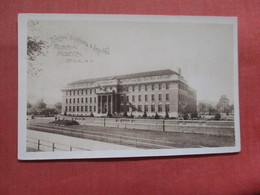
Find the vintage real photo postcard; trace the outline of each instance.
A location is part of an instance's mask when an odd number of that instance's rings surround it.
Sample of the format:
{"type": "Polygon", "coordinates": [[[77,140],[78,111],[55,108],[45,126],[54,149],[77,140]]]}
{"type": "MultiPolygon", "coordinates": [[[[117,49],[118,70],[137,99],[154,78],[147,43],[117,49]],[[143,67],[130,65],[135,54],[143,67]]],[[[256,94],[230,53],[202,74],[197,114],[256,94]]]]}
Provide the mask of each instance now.
{"type": "Polygon", "coordinates": [[[240,152],[240,142],[238,87],[237,18],[230,17],[124,15],[39,14],[18,14],[19,68],[18,145],[18,159],[25,160],[50,159],[96,158],[159,156],[224,153],[240,152]]]}

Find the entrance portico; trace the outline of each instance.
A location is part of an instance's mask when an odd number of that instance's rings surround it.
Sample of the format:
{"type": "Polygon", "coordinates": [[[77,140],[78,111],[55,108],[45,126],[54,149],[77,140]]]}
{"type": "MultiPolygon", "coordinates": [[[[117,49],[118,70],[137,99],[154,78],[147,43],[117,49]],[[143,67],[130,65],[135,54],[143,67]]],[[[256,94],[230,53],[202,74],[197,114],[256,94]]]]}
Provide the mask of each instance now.
{"type": "Polygon", "coordinates": [[[103,114],[114,113],[115,111],[115,106],[114,101],[115,103],[115,94],[113,93],[106,92],[108,93],[97,93],[98,97],[98,113],[103,114]]]}

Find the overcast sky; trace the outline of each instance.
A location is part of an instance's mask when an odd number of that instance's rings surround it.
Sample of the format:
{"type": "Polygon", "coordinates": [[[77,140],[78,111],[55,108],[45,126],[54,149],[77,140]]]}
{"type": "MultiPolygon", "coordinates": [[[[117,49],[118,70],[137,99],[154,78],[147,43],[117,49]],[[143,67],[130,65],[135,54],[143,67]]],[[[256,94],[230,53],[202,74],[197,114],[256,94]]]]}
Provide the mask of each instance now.
{"type": "Polygon", "coordinates": [[[167,23],[131,22],[99,22],[77,21],[50,21],[38,20],[38,24],[28,22],[28,34],[33,37],[52,43],[46,50],[46,56],[38,56],[34,63],[37,68],[42,68],[41,74],[36,78],[28,77],[28,99],[32,104],[41,98],[47,103],[52,104],[61,100],[61,88],[68,83],[82,79],[147,71],[166,69],[176,70],[181,67],[183,76],[188,82],[190,86],[197,90],[197,96],[198,100],[205,100],[217,102],[221,95],[226,95],[233,103],[233,26],[229,24],[167,23]],[[97,53],[84,43],[95,45],[99,48],[105,48],[107,53],[97,53]],[[66,51],[74,57],[68,57],[66,51]]]}

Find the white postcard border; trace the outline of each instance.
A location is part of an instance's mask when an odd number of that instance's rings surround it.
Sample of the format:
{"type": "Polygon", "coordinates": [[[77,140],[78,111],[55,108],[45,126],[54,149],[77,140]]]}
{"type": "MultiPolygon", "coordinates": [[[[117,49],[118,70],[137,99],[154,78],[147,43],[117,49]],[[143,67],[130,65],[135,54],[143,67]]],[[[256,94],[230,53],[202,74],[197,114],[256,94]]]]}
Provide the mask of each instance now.
{"type": "Polygon", "coordinates": [[[239,103],[238,72],[238,46],[237,42],[238,38],[237,33],[237,17],[231,17],[201,16],[176,16],[132,15],[116,15],[74,14],[19,14],[18,19],[18,160],[28,160],[61,159],[82,159],[95,158],[138,157],[166,156],[189,155],[208,154],[240,152],[241,148],[240,143],[239,103]],[[234,51],[234,101],[235,123],[235,147],[197,148],[173,149],[156,149],[146,150],[142,149],[134,150],[92,151],[55,152],[26,152],[26,111],[27,93],[26,95],[27,87],[27,53],[26,49],[27,41],[27,29],[26,25],[28,19],[51,20],[73,20],[96,21],[125,21],[148,22],[191,23],[204,23],[233,24],[234,51]]]}

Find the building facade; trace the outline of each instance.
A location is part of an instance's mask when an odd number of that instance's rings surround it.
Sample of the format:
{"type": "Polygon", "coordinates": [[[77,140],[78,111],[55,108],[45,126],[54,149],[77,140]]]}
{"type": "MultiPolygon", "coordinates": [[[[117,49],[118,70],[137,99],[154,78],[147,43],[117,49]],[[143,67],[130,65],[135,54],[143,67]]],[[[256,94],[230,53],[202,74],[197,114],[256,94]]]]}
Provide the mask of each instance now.
{"type": "Polygon", "coordinates": [[[177,117],[186,113],[193,113],[197,111],[196,91],[189,86],[181,74],[180,68],[178,72],[167,69],[166,70],[162,70],[138,73],[123,75],[90,79],[82,80],[70,83],[64,88],[62,90],[62,114],[81,116],[87,116],[93,114],[94,116],[117,115],[126,115],[143,116],[144,112],[148,116],[155,116],[157,114],[161,116],[177,117]]]}

